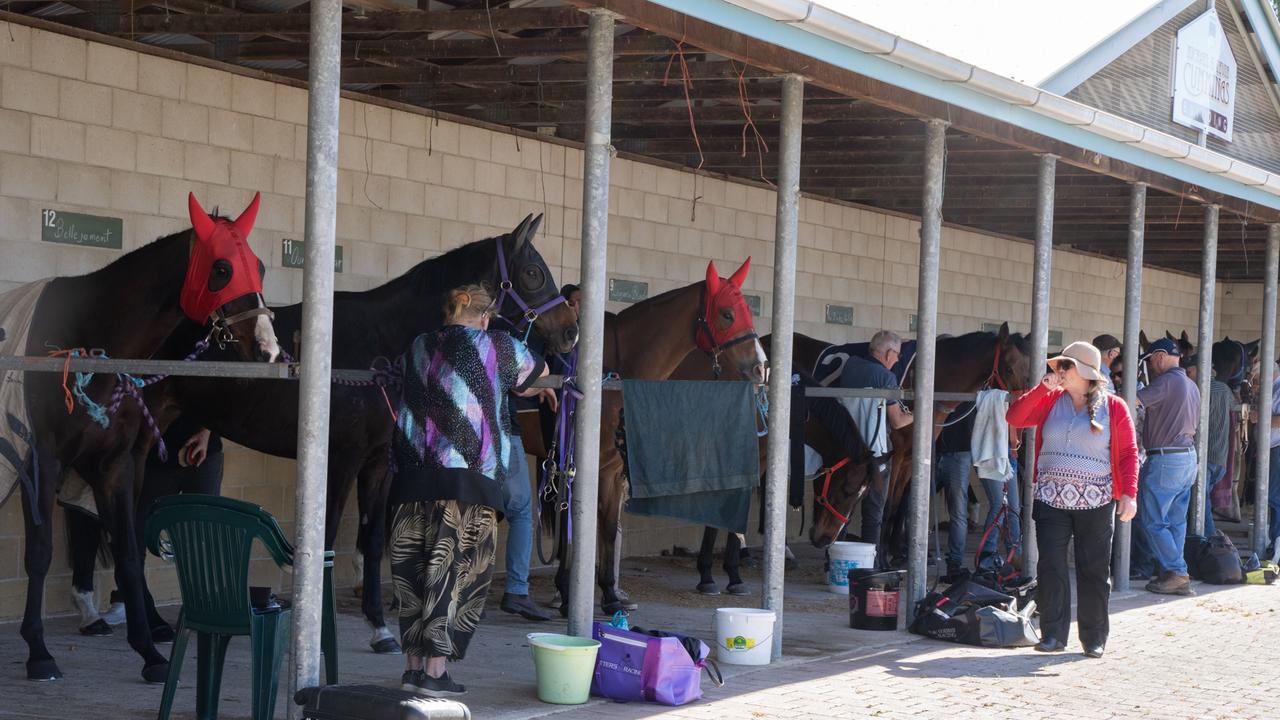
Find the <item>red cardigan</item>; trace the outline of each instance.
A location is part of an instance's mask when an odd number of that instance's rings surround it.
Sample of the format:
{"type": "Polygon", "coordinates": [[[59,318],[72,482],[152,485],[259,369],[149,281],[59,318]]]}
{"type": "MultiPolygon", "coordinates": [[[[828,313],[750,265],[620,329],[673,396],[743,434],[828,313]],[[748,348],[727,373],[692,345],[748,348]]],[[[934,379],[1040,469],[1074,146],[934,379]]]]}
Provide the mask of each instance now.
{"type": "MultiPolygon", "coordinates": [[[[1107,394],[1110,435],[1111,461],[1113,483],[1113,496],[1116,500],[1123,496],[1136,498],[1139,473],[1139,461],[1135,428],[1127,404],[1116,395],[1107,394]]],[[[1016,428],[1035,427],[1037,431],[1035,443],[1036,458],[1038,459],[1043,442],[1043,425],[1054,405],[1065,391],[1059,387],[1051,391],[1042,384],[1037,384],[1034,388],[1012,402],[1005,416],[1010,425],[1016,428]]],[[[1033,479],[1035,469],[1033,462],[1033,479]]]]}

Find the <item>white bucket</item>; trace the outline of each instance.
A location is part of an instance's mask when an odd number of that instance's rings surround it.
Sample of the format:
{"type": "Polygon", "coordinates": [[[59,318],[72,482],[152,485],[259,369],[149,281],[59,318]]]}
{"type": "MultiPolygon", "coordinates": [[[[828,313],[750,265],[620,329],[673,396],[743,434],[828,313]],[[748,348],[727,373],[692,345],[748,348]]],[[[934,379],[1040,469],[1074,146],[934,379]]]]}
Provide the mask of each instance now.
{"type": "Polygon", "coordinates": [[[768,665],[771,659],[772,639],[776,617],[775,611],[749,608],[717,608],[716,616],[717,656],[720,662],[738,665],[768,665]]]}
{"type": "Polygon", "coordinates": [[[874,568],[875,556],[875,545],[867,543],[851,542],[834,542],[829,549],[829,567],[827,577],[828,585],[831,592],[845,595],[849,594],[848,579],[848,572],[852,569],[867,569],[874,568]]]}

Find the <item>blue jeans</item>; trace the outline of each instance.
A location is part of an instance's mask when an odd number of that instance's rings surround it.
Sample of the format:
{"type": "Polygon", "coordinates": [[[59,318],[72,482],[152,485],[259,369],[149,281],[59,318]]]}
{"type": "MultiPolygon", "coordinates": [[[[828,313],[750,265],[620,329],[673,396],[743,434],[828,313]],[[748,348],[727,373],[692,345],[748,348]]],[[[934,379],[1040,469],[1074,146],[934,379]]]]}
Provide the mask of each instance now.
{"type": "Polygon", "coordinates": [[[1270,463],[1268,492],[1269,520],[1269,537],[1274,541],[1280,541],[1280,526],[1277,522],[1280,518],[1280,446],[1270,447],[1270,463]]]}
{"type": "MultiPolygon", "coordinates": [[[[1138,522],[1155,568],[1181,575],[1188,575],[1184,555],[1184,546],[1187,527],[1187,513],[1191,494],[1198,468],[1196,453],[1192,452],[1150,456],[1142,470],[1139,486],[1138,522]]],[[[1145,565],[1140,570],[1148,570],[1145,565]]]]}
{"type": "Polygon", "coordinates": [[[968,495],[972,457],[971,452],[945,452],[939,454],[936,468],[935,487],[944,488],[946,505],[949,520],[948,543],[946,554],[946,560],[949,567],[959,567],[963,565],[968,529],[968,495]]]}
{"type": "Polygon", "coordinates": [[[995,480],[983,478],[982,482],[990,507],[984,525],[984,532],[990,529],[986,541],[981,548],[981,554],[985,556],[997,552],[1001,532],[1000,528],[991,529],[1001,508],[1007,485],[1009,511],[1004,515],[1003,522],[1012,540],[1012,547],[1005,547],[1006,552],[1012,550],[1021,554],[1020,492],[1019,479],[1016,466],[1008,483],[995,480]]]}
{"type": "Polygon", "coordinates": [[[527,463],[521,438],[513,435],[507,466],[508,470],[503,489],[505,507],[504,512],[509,525],[505,555],[506,565],[506,576],[505,587],[507,594],[528,595],[528,581],[532,543],[532,494],[527,463]]]}
{"type": "Polygon", "coordinates": [[[1205,519],[1203,536],[1207,538],[1213,536],[1216,530],[1215,522],[1213,518],[1211,498],[1212,489],[1225,475],[1226,467],[1212,463],[1207,463],[1207,479],[1204,485],[1204,497],[1205,519]]]}

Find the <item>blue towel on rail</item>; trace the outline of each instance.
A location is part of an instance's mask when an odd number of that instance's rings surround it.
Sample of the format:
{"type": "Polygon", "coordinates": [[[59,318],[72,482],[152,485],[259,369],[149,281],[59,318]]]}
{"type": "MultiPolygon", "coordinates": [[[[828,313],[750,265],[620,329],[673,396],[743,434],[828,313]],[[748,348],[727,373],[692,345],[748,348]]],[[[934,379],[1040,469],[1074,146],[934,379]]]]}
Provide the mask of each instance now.
{"type": "Polygon", "coordinates": [[[623,380],[624,421],[630,496],[625,509],[636,514],[670,517],[741,533],[746,532],[753,488],[759,483],[759,446],[756,431],[756,411],[752,386],[746,382],[716,381],[659,381],[623,380]]]}

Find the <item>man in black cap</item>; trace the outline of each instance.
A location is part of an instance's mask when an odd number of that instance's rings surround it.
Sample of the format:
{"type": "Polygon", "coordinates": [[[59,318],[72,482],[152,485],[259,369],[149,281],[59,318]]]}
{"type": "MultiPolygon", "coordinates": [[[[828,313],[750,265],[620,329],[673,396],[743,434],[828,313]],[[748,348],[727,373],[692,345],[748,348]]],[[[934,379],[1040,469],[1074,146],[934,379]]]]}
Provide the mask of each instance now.
{"type": "Polygon", "coordinates": [[[1156,569],[1160,574],[1145,586],[1148,591],[1163,594],[1191,595],[1190,579],[1183,554],[1188,507],[1198,468],[1194,442],[1200,414],[1200,392],[1179,365],[1180,353],[1176,344],[1169,339],[1161,339],[1149,345],[1146,360],[1155,379],[1147,386],[1138,391],[1138,402],[1147,410],[1142,442],[1148,456],[1140,475],[1137,526],[1146,543],[1136,543],[1131,575],[1150,577],[1156,569]]]}

